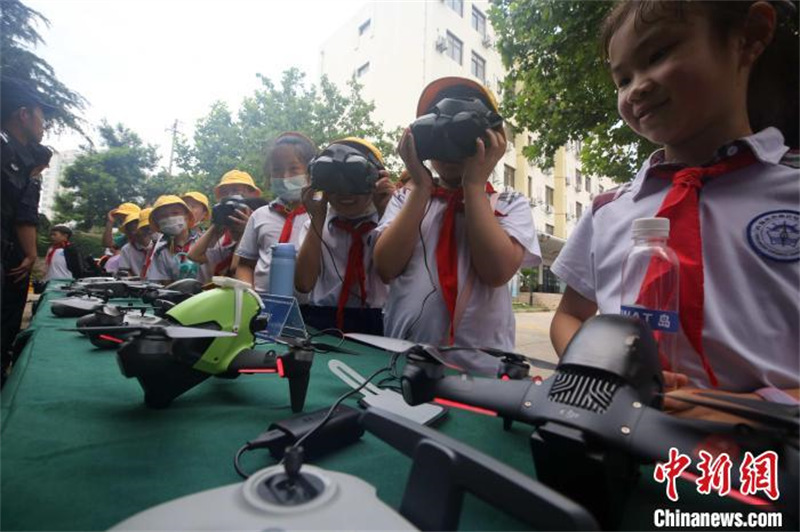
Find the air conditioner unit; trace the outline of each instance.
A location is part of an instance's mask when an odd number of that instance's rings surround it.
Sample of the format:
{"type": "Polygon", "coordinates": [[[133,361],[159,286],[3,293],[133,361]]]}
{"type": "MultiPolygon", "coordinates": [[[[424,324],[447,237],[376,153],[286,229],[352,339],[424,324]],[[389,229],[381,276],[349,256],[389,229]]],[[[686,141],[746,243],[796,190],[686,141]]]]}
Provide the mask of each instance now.
{"type": "Polygon", "coordinates": [[[590,200],[594,200],[596,196],[597,195],[593,192],[589,194],[589,196],[590,200]]]}
{"type": "Polygon", "coordinates": [[[446,38],[444,37],[438,37],[435,44],[436,50],[439,52],[443,52],[448,49],[446,48],[448,47],[446,38]]]}
{"type": "Polygon", "coordinates": [[[566,186],[570,186],[571,184],[571,180],[570,176],[565,176],[566,184],[566,186]]]}
{"type": "Polygon", "coordinates": [[[488,36],[484,36],[482,40],[482,45],[486,48],[490,48],[492,45],[493,44],[491,40],[488,36]]]}
{"type": "Polygon", "coordinates": [[[551,214],[553,211],[553,207],[550,205],[546,205],[545,207],[545,211],[547,214],[551,214]]]}

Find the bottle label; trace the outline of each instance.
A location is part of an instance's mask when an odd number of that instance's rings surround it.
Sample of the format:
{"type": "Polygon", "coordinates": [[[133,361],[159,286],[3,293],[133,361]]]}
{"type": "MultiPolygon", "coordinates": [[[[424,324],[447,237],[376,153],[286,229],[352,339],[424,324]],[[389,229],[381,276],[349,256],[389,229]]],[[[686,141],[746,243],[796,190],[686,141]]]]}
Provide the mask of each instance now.
{"type": "Polygon", "coordinates": [[[678,331],[679,323],[678,312],[656,310],[635,306],[622,306],[621,308],[621,314],[625,316],[635,317],[645,322],[654,331],[661,331],[674,333],[678,331]]]}

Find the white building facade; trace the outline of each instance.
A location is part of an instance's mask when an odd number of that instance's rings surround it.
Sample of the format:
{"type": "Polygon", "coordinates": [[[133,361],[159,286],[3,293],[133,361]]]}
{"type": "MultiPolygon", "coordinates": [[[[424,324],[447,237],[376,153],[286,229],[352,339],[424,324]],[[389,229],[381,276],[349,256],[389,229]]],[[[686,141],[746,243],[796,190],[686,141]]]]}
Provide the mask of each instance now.
{"type": "MultiPolygon", "coordinates": [[[[435,79],[448,76],[468,77],[482,83],[498,95],[505,72],[500,55],[494,47],[495,35],[488,18],[489,1],[439,0],[418,2],[374,2],[367,4],[323,44],[320,53],[320,72],[342,89],[354,77],[363,86],[362,97],[375,103],[374,118],[383,122],[387,129],[408,126],[415,118],[417,101],[423,88],[435,79]]],[[[521,151],[532,139],[530,133],[522,132],[511,138],[504,158],[495,169],[491,181],[497,190],[515,189],[529,198],[544,257],[544,265],[538,271],[541,290],[559,291],[556,279],[549,274],[549,267],[582,213],[591,206],[591,200],[601,187],[606,191],[615,185],[608,179],[589,179],[581,175],[578,158],[579,146],[569,146],[559,150],[554,168],[544,171],[530,164],[521,151]]]]}
{"type": "Polygon", "coordinates": [[[47,216],[49,220],[53,221],[56,195],[62,190],[61,184],[65,169],[72,164],[80,153],[79,150],[67,150],[63,151],[55,151],[50,161],[49,167],[42,172],[42,184],[40,196],[39,211],[47,216]]]}

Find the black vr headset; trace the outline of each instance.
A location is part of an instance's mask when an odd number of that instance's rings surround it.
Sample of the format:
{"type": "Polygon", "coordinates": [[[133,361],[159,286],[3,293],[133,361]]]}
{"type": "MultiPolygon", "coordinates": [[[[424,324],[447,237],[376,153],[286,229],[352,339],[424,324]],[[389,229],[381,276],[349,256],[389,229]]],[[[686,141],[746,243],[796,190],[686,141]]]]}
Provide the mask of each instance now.
{"type": "Polygon", "coordinates": [[[379,170],[383,169],[382,163],[371,153],[366,154],[355,148],[344,144],[334,143],[329,146],[317,157],[310,162],[309,169],[312,189],[331,193],[348,194],[367,194],[372,193],[379,178],[379,170]]]}
{"type": "Polygon", "coordinates": [[[485,131],[500,126],[504,119],[478,98],[468,97],[466,98],[443,98],[428,113],[420,117],[410,125],[414,138],[417,153],[421,161],[432,160],[447,162],[460,162],[476,153],[476,140],[482,137],[486,143],[485,131]]]}
{"type": "Polygon", "coordinates": [[[254,211],[260,207],[266,205],[267,201],[263,198],[259,197],[253,198],[245,198],[240,195],[233,195],[222,198],[219,203],[213,206],[211,218],[214,225],[219,226],[230,226],[232,223],[228,216],[233,216],[237,209],[244,210],[245,207],[249,208],[254,211]]]}

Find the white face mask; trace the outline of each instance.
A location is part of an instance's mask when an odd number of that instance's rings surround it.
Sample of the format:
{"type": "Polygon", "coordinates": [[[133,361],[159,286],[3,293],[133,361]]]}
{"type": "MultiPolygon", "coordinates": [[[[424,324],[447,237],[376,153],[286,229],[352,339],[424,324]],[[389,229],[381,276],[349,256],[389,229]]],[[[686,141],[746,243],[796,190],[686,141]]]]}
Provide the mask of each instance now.
{"type": "Polygon", "coordinates": [[[302,189],[307,186],[308,180],[306,174],[302,174],[281,179],[270,179],[270,187],[271,191],[282,200],[290,203],[300,201],[302,189]]]}
{"type": "Polygon", "coordinates": [[[159,226],[163,234],[169,236],[177,236],[187,229],[186,217],[179,215],[164,218],[159,221],[159,226]]]}

